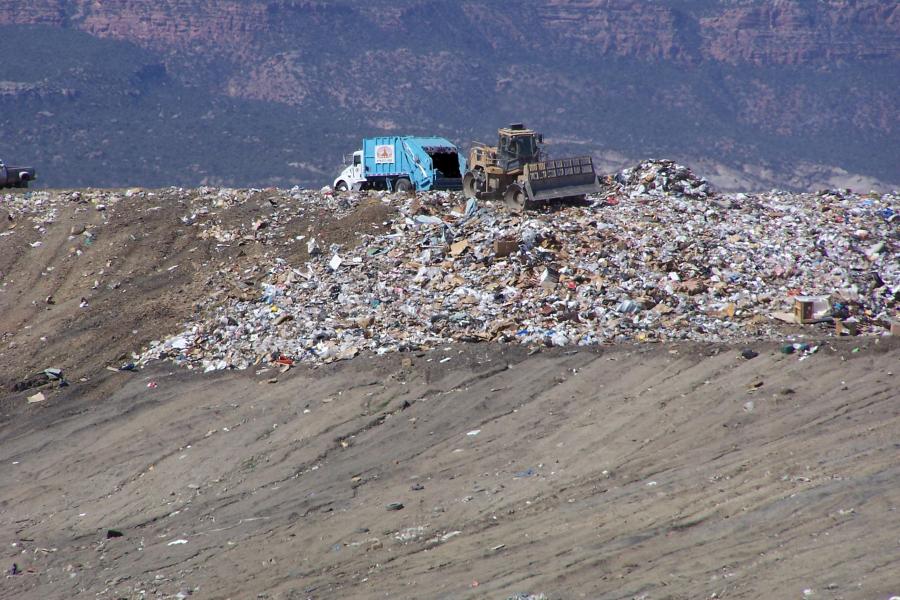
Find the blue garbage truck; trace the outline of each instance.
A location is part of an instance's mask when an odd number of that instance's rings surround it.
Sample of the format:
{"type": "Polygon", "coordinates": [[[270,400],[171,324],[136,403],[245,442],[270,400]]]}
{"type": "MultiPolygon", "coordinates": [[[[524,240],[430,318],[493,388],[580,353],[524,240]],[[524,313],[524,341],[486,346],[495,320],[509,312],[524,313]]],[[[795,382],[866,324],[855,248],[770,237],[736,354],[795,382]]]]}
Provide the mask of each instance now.
{"type": "Polygon", "coordinates": [[[347,165],[335,179],[333,186],[337,191],[374,189],[401,192],[437,190],[462,190],[462,174],[466,172],[466,160],[463,153],[450,141],[440,137],[384,136],[363,139],[362,149],[353,153],[347,165]]]}

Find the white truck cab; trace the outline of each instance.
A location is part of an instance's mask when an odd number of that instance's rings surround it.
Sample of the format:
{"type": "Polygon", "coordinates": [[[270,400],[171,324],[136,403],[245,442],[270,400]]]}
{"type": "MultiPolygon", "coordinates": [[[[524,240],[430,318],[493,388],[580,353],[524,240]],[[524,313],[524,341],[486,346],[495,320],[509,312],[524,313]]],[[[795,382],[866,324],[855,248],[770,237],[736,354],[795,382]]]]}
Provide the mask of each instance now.
{"type": "Polygon", "coordinates": [[[358,190],[366,181],[362,157],[362,150],[353,153],[352,160],[348,166],[344,168],[334,181],[333,189],[337,191],[358,190]]]}

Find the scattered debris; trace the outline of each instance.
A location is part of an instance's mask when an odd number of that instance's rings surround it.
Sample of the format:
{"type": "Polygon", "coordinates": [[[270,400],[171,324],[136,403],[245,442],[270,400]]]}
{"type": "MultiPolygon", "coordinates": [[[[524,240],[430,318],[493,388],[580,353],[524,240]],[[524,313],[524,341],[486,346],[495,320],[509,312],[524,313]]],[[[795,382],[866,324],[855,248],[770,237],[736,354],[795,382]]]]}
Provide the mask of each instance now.
{"type": "Polygon", "coordinates": [[[328,363],[367,351],[431,350],[452,341],[515,342],[535,347],[634,341],[772,339],[783,331],[777,312],[794,325],[793,307],[812,298],[804,318],[817,320],[840,305],[859,334],[884,333],[886,322],[896,314],[900,267],[894,258],[900,243],[890,235],[890,225],[878,212],[897,204],[897,196],[886,194],[876,200],[843,193],[793,194],[778,192],[716,196],[688,169],[659,160],[618,175],[604,196],[590,204],[519,215],[488,204],[454,216],[461,199],[450,192],[422,193],[413,199],[381,193],[382,201],[396,204],[401,216],[385,234],[367,236],[358,248],[332,248],[297,265],[273,260],[254,297],[211,304],[180,333],[145,350],[137,364],[164,357],[201,370],[241,369],[285,354],[299,362],[328,363]],[[855,250],[853,233],[864,225],[871,239],[885,241],[874,262],[855,250]],[[869,273],[875,271],[884,285],[873,287],[869,273]],[[612,195],[621,200],[611,207],[605,200],[612,195]]]}
{"type": "MultiPolygon", "coordinates": [[[[754,194],[717,194],[687,167],[663,160],[650,160],[605,179],[603,191],[578,205],[547,206],[521,215],[504,210],[501,202],[470,202],[455,192],[422,192],[413,197],[374,191],[336,194],[300,189],[266,191],[266,217],[256,214],[240,227],[226,228],[216,214],[252,201],[261,191],[209,188],[122,192],[105,190],[0,195],[16,221],[52,222],[58,203],[102,204],[110,214],[124,202],[146,207],[164,197],[185,203],[184,223],[198,229],[199,237],[220,245],[267,244],[266,260],[248,274],[236,267],[219,269],[210,276],[221,291],[201,301],[180,332],[151,343],[133,363],[139,367],[162,358],[199,370],[245,369],[287,356],[298,363],[322,364],[351,358],[365,351],[378,353],[435,349],[454,341],[520,343],[535,351],[547,346],[591,345],[623,341],[660,342],[686,340],[715,342],[769,340],[783,336],[787,326],[817,328],[816,322],[835,321],[832,335],[882,335],[899,330],[900,244],[895,231],[900,199],[896,193],[860,195],[842,189],[803,194],[776,191],[754,194]],[[325,243],[320,234],[285,236],[285,222],[309,206],[348,216],[365,200],[391,206],[399,213],[353,247],[325,243]]],[[[96,231],[77,225],[71,231],[84,250],[96,239],[96,231]]],[[[89,298],[82,297],[79,306],[89,308],[89,298]]]]}

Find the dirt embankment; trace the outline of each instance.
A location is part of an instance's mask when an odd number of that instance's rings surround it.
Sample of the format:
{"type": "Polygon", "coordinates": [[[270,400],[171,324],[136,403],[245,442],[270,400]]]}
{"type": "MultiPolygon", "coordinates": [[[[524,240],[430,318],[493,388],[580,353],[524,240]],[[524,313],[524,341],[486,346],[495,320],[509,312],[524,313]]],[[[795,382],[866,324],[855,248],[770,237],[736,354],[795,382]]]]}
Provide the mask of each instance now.
{"type": "Polygon", "coordinates": [[[0,268],[0,386],[5,392],[37,383],[44,368],[60,368],[68,381],[85,383],[108,365],[119,367],[152,340],[177,332],[200,303],[211,299],[255,292],[256,283],[278,259],[302,261],[308,252],[304,240],[314,235],[324,244],[354,245],[362,234],[377,231],[393,211],[378,201],[347,206],[308,203],[284,190],[225,191],[202,189],[185,191],[180,189],[119,191],[33,192],[30,201],[0,205],[0,268]],[[25,204],[29,211],[15,210],[25,204]]]}
{"type": "Polygon", "coordinates": [[[895,338],[829,341],[813,356],[784,355],[777,344],[757,345],[758,357],[746,361],[735,347],[707,345],[620,346],[602,351],[549,351],[529,356],[525,348],[463,345],[426,353],[365,357],[312,370],[219,373],[203,376],[165,368],[139,373],[108,373],[121,389],[99,404],[77,394],[34,408],[0,429],[0,525],[4,567],[23,571],[4,580],[4,594],[19,598],[506,598],[518,593],[545,594],[547,598],[884,598],[900,592],[898,522],[898,348],[895,338]]]}

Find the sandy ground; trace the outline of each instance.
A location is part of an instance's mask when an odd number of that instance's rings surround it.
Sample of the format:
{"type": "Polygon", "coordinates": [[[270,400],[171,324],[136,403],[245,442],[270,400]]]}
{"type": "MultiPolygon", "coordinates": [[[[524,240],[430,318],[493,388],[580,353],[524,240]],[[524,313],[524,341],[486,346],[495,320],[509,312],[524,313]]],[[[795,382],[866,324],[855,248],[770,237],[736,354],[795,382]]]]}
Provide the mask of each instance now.
{"type": "MultiPolygon", "coordinates": [[[[213,274],[230,265],[248,269],[272,256],[264,240],[223,248],[205,244],[178,220],[184,209],[174,204],[147,217],[113,210],[105,216],[73,206],[42,238],[41,248],[23,247],[17,236],[0,237],[0,536],[0,598],[45,599],[233,598],[508,598],[520,593],[555,599],[884,599],[900,594],[900,343],[895,337],[822,339],[818,352],[805,358],[780,353],[782,339],[752,346],[760,356],[744,360],[741,346],[686,344],[544,350],[486,345],[456,345],[428,352],[369,356],[318,368],[196,374],[163,363],[138,373],[108,371],[152,338],[175,331],[200,297],[230,293],[213,274]],[[97,242],[77,257],[72,252],[71,226],[96,218],[97,242]],[[48,366],[61,367],[72,385],[14,388],[48,366]],[[26,398],[40,391],[46,400],[29,404],[26,398]],[[77,306],[87,295],[91,311],[77,306]]],[[[382,206],[363,207],[348,220],[310,213],[287,227],[290,233],[315,231],[326,241],[345,241],[388,218],[382,206]]],[[[270,210],[264,197],[229,216],[243,226],[270,210]]]]}
{"type": "Polygon", "coordinates": [[[506,598],[518,592],[543,593],[550,598],[885,598],[900,593],[900,461],[900,409],[896,386],[899,354],[896,339],[830,344],[806,360],[781,354],[777,345],[759,348],[760,357],[747,361],[736,348],[699,346],[633,347],[540,353],[485,346],[452,347],[425,354],[366,357],[322,369],[201,376],[169,370],[108,375],[119,389],[99,403],[64,390],[50,401],[30,407],[0,428],[0,527],[6,569],[15,562],[24,573],[3,580],[4,598],[175,598],[355,598],[506,598]]]}

